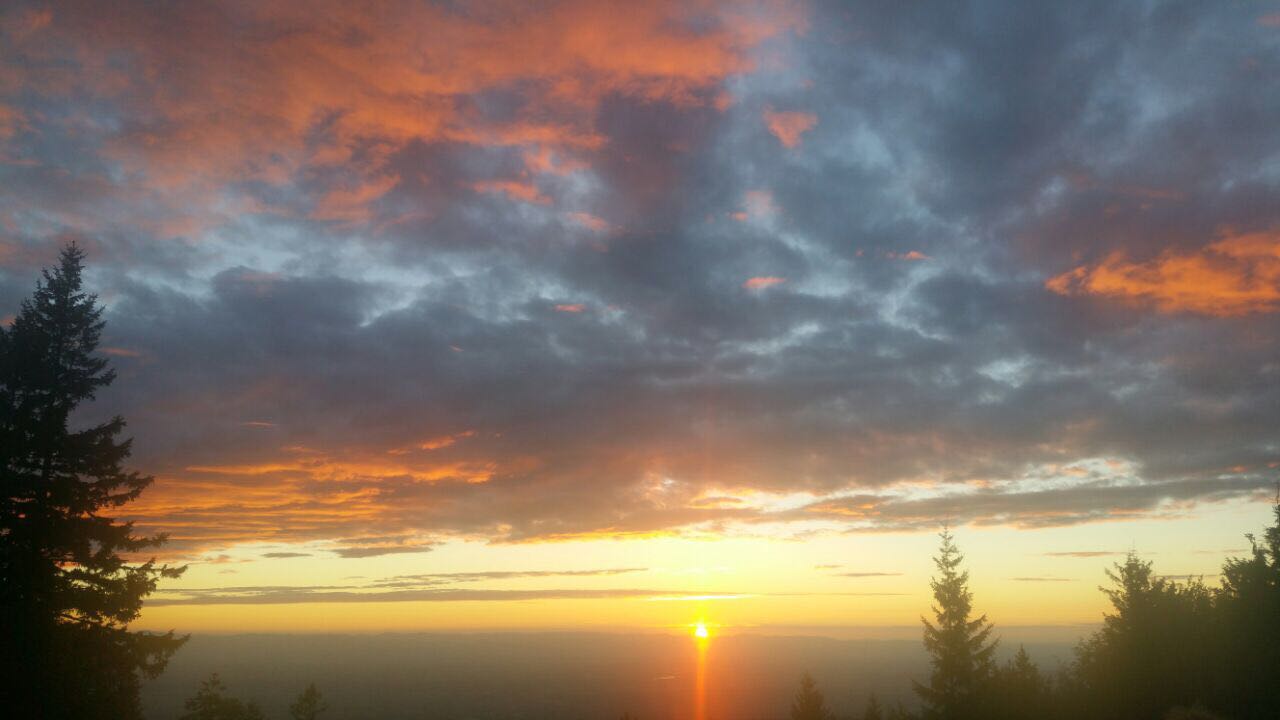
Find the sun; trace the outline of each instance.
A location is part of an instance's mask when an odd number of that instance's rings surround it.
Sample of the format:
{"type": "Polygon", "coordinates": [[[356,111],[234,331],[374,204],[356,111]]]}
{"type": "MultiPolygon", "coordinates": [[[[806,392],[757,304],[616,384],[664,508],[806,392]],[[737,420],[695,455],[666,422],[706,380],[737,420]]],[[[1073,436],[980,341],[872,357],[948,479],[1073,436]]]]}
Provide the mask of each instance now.
{"type": "Polygon", "coordinates": [[[704,621],[697,621],[694,631],[694,635],[696,638],[703,639],[709,638],[709,633],[704,621]]]}

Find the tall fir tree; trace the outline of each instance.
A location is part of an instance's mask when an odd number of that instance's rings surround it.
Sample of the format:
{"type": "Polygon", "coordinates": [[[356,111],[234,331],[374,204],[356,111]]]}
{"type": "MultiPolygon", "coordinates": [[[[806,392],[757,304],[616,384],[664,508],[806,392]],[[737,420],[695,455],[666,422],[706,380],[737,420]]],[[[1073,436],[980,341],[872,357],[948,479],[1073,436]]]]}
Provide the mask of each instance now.
{"type": "Polygon", "coordinates": [[[801,678],[800,685],[791,707],[791,720],[831,720],[832,715],[826,706],[823,694],[818,690],[815,682],[810,675],[806,673],[801,678]]]}
{"type": "Polygon", "coordinates": [[[148,562],[131,565],[124,556],[162,544],[164,536],[135,536],[132,525],[104,514],[137,498],[153,479],[124,468],[131,440],[118,438],[126,425],[121,417],[78,431],[68,428],[73,411],[116,377],[96,351],[104,324],[96,297],[82,290],[84,252],[73,243],[62,251],[58,267],[45,272],[32,297],[26,300],[9,328],[0,328],[0,590],[0,624],[5,628],[0,656],[0,706],[8,717],[71,718],[138,718],[139,675],[155,676],[186,638],[129,631],[126,625],[138,617],[144,597],[154,590],[159,579],[177,577],[184,569],[148,562]]]}
{"type": "Polygon", "coordinates": [[[931,657],[932,672],[928,685],[915,683],[915,689],[923,703],[922,716],[928,720],[967,720],[981,714],[982,694],[993,670],[993,657],[996,645],[990,638],[993,629],[985,614],[976,618],[972,617],[972,594],[968,587],[969,573],[961,568],[963,559],[948,528],[942,531],[939,555],[934,558],[939,575],[933,579],[931,585],[936,603],[933,608],[935,622],[922,618],[924,626],[924,644],[931,657]]]}
{"type": "MultiPolygon", "coordinates": [[[[328,708],[321,695],[314,683],[310,683],[289,708],[291,720],[318,720],[319,716],[328,708]]],[[[624,720],[629,717],[625,714],[624,720]]]]}
{"type": "Polygon", "coordinates": [[[186,700],[184,704],[186,711],[178,720],[264,720],[264,716],[257,704],[253,701],[245,702],[227,694],[227,688],[222,682],[218,674],[214,673],[208,680],[202,682],[199,690],[196,695],[186,700]]]}

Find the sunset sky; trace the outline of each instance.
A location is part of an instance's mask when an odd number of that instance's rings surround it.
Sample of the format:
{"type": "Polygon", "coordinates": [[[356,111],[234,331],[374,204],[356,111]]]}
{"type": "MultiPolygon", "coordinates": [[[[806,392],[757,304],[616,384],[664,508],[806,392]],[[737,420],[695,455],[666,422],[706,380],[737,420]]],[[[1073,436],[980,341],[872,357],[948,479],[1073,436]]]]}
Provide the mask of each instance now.
{"type": "Polygon", "coordinates": [[[1133,549],[1169,575],[1213,574],[1267,522],[1280,462],[1280,6],[1267,2],[873,3],[616,2],[356,3],[246,1],[210,3],[5,2],[0,10],[0,317],[7,323],[66,241],[88,249],[88,282],[107,308],[104,347],[120,377],[79,420],[123,414],[135,439],[132,465],[157,481],[122,514],[172,538],[159,557],[191,568],[148,600],[139,627],[197,632],[548,628],[669,630],[705,619],[713,633],[757,629],[914,627],[927,608],[937,529],[949,522],[969,560],[977,606],[1001,626],[1096,623],[1105,605],[1103,569],[1133,549]]]}

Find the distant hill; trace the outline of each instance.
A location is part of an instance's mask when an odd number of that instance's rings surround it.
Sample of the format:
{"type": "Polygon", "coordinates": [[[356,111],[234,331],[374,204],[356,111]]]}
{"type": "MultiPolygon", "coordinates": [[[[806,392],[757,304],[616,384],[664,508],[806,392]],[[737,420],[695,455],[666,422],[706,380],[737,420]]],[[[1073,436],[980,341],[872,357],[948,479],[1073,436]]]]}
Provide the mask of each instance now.
{"type": "MultiPolygon", "coordinates": [[[[692,639],[673,635],[583,633],[489,633],[477,634],[295,635],[195,636],[171,662],[166,673],[144,687],[144,706],[149,720],[168,720],[181,714],[182,700],[193,694],[199,681],[217,671],[235,696],[258,701],[269,718],[284,718],[288,704],[309,682],[316,682],[331,707],[324,720],[509,720],[614,719],[625,711],[644,720],[676,719],[691,717],[696,652],[692,639]]],[[[914,704],[909,679],[925,677],[927,661],[918,639],[837,639],[822,637],[739,635],[713,638],[708,655],[708,704],[711,717],[721,720],[762,720],[785,717],[800,674],[813,674],[834,710],[843,715],[859,710],[873,689],[884,702],[914,704]]],[[[1070,643],[1056,639],[1027,645],[1028,651],[1048,670],[1069,654],[1070,643]]],[[[1005,652],[1017,648],[1006,639],[1005,652]]]]}

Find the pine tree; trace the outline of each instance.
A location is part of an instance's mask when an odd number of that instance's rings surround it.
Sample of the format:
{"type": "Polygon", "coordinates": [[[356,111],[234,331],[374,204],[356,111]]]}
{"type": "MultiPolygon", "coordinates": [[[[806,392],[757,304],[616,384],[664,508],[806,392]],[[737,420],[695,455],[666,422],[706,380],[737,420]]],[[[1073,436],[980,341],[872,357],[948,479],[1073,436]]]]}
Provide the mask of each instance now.
{"type": "Polygon", "coordinates": [[[312,682],[290,707],[290,716],[292,720],[315,720],[328,708],[323,701],[321,694],[312,682]]]}
{"type": "Polygon", "coordinates": [[[984,713],[989,720],[1020,720],[1024,718],[1042,718],[1047,716],[1049,685],[1024,648],[1020,646],[1016,654],[1002,666],[995,670],[991,680],[984,707],[984,713]]]}
{"type": "Polygon", "coordinates": [[[1114,610],[1104,616],[1103,627],[1077,646],[1073,672],[1082,690],[1087,715],[1102,720],[1157,720],[1175,706],[1192,706],[1205,699],[1212,665],[1208,658],[1213,646],[1212,594],[1197,580],[1179,583],[1154,575],[1152,564],[1131,553],[1108,574],[1114,587],[1103,588],[1114,610]]]}
{"type": "Polygon", "coordinates": [[[883,711],[874,693],[870,695],[862,716],[862,720],[883,720],[883,711]]]}
{"type": "Polygon", "coordinates": [[[806,673],[802,676],[799,689],[791,706],[791,720],[829,720],[832,716],[826,707],[823,694],[817,689],[816,684],[810,675],[806,673]]]}
{"type": "Polygon", "coordinates": [[[968,588],[969,572],[960,570],[963,559],[949,530],[944,528],[939,555],[934,558],[939,574],[931,583],[936,604],[933,608],[935,622],[922,618],[924,626],[924,644],[931,656],[932,672],[928,686],[915,682],[915,688],[924,703],[923,716],[927,719],[964,720],[978,716],[981,692],[992,673],[995,643],[988,640],[993,629],[985,615],[972,619],[972,594],[968,588]]]}
{"type": "Polygon", "coordinates": [[[1251,546],[1249,556],[1242,558],[1230,558],[1223,565],[1221,588],[1216,592],[1215,603],[1221,627],[1219,675],[1217,691],[1219,706],[1239,717],[1280,717],[1280,502],[1273,507],[1274,524],[1265,530],[1261,541],[1251,533],[1246,536],[1251,546]]]}
{"type": "Polygon", "coordinates": [[[247,703],[226,694],[227,689],[220,679],[219,675],[215,673],[207,681],[203,681],[197,694],[185,701],[184,706],[187,711],[179,720],[263,720],[263,716],[256,703],[251,701],[247,703]]]}
{"type": "Polygon", "coordinates": [[[82,291],[83,250],[72,244],[62,251],[58,268],[47,271],[8,329],[0,328],[0,603],[0,626],[5,627],[0,686],[5,707],[15,717],[68,718],[138,718],[138,675],[155,676],[186,638],[127,631],[127,624],[138,617],[144,597],[154,590],[158,579],[176,577],[184,570],[148,562],[132,566],[121,556],[161,544],[165,537],[135,537],[132,525],[101,514],[135,499],[153,480],[122,467],[130,452],[130,440],[117,439],[126,424],[120,416],[88,429],[72,430],[67,426],[72,412],[115,378],[105,359],[94,355],[104,324],[95,296],[82,291]]]}

